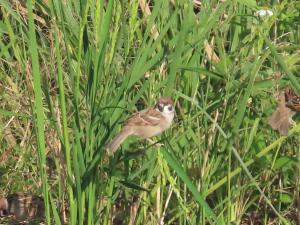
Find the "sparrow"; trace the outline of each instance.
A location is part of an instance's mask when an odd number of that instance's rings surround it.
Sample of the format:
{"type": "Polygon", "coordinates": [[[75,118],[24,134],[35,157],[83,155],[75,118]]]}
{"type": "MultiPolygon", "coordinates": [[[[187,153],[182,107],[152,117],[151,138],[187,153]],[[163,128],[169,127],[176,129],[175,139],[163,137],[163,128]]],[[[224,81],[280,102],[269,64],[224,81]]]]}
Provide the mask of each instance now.
{"type": "Polygon", "coordinates": [[[300,112],[300,96],[293,90],[291,86],[288,86],[285,90],[284,94],[285,94],[286,107],[290,108],[292,111],[296,112],[300,112]]]}
{"type": "Polygon", "coordinates": [[[42,219],[44,216],[44,202],[43,198],[33,195],[18,192],[16,193],[9,194],[6,198],[1,198],[0,201],[0,217],[4,216],[13,215],[17,220],[30,219],[42,219]]]}
{"type": "Polygon", "coordinates": [[[286,90],[281,92],[279,95],[279,99],[277,108],[273,113],[268,119],[269,124],[273,129],[278,130],[281,135],[287,135],[291,124],[291,120],[294,115],[296,112],[294,108],[297,107],[293,103],[293,99],[290,94],[291,90],[292,89],[288,88],[286,90]]]}
{"type": "Polygon", "coordinates": [[[108,144],[106,145],[106,149],[113,153],[114,153],[128,136],[132,135],[137,136],[144,139],[148,139],[161,133],[170,127],[172,123],[174,116],[174,111],[173,100],[169,97],[160,97],[157,101],[156,106],[137,112],[126,121],[123,126],[120,133],[108,144]]]}

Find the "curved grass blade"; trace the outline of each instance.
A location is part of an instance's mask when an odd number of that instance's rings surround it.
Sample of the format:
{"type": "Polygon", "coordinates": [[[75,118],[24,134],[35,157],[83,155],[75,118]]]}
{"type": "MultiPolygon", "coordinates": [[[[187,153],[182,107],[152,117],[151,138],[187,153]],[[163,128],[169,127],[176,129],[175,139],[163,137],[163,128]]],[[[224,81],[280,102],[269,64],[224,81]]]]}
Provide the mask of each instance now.
{"type": "Polygon", "coordinates": [[[249,178],[256,188],[260,193],[265,200],[266,202],[270,207],[273,211],[279,218],[284,224],[290,224],[275,208],[269,199],[265,194],[263,191],[259,186],[252,175],[251,174],[246,165],[241,158],[237,151],[234,147],[232,147],[232,151],[240,163],[243,169],[246,173],[249,178]]]}
{"type": "Polygon", "coordinates": [[[277,52],[274,46],[270,41],[269,39],[264,36],[263,37],[265,42],[270,49],[272,54],[275,58],[281,67],[284,72],[286,73],[290,80],[292,85],[297,91],[299,94],[300,92],[300,85],[297,79],[293,74],[288,68],[283,58],[277,52]]]}
{"type": "MultiPolygon", "coordinates": [[[[292,135],[300,132],[300,124],[298,125],[292,129],[290,131],[288,136],[283,136],[278,139],[265,148],[263,149],[253,157],[254,158],[244,163],[246,167],[247,166],[248,167],[267,154],[272,150],[276,148],[277,146],[282,144],[288,137],[292,135]]],[[[228,178],[230,179],[239,174],[242,172],[242,167],[238,167],[225,177],[221,179],[215,184],[206,192],[204,196],[207,196],[211,194],[223,185],[225,184],[228,178]]]]}
{"type": "Polygon", "coordinates": [[[213,224],[221,224],[220,222],[213,211],[209,206],[205,200],[201,193],[198,192],[195,186],[190,179],[183,169],[173,157],[163,148],[162,147],[161,152],[165,160],[167,161],[168,165],[174,169],[176,173],[182,180],[186,185],[193,195],[195,199],[199,204],[201,206],[202,206],[207,215],[208,220],[213,224]]]}

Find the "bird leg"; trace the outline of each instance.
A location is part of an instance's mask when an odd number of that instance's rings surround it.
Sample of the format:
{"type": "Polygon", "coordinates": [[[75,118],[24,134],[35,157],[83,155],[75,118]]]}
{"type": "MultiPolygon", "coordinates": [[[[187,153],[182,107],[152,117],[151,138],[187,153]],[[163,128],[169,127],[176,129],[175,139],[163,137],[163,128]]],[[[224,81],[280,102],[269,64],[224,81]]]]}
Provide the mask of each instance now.
{"type": "Polygon", "coordinates": [[[155,143],[152,139],[148,138],[146,139],[151,145],[155,145],[156,147],[160,147],[164,146],[164,144],[156,142],[155,143]]]}

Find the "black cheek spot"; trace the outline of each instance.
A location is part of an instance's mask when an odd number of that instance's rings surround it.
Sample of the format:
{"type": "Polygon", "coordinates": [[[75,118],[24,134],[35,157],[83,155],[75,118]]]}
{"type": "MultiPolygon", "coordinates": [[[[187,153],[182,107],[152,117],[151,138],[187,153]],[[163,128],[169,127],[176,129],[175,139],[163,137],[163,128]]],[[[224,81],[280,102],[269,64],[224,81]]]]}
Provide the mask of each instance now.
{"type": "Polygon", "coordinates": [[[159,105],[158,104],[158,108],[160,112],[163,112],[163,106],[159,105]]]}
{"type": "Polygon", "coordinates": [[[8,211],[4,209],[3,209],[1,210],[0,211],[0,217],[7,216],[8,216],[8,211]]]}

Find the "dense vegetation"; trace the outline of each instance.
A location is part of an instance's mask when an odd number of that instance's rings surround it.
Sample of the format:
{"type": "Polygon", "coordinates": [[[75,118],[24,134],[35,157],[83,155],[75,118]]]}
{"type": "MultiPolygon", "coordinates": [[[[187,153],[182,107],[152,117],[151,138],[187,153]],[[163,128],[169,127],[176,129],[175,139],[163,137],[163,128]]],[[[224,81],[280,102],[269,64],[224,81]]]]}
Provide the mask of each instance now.
{"type": "Polygon", "coordinates": [[[130,1],[116,0],[45,0],[27,1],[1,0],[0,43],[0,175],[0,194],[5,195],[12,192],[29,192],[45,197],[45,224],[181,224],[299,224],[300,161],[299,138],[300,125],[297,115],[293,118],[295,123],[287,136],[281,136],[268,125],[267,120],[277,106],[276,93],[290,84],[300,94],[299,73],[300,45],[300,0],[269,1],[239,0],[234,1],[134,0],[130,1]],[[164,144],[161,148],[134,137],[129,138],[115,155],[108,155],[103,146],[120,130],[121,122],[134,112],[153,105],[160,95],[172,96],[176,103],[176,119],[171,129],[153,139],[164,144]],[[259,10],[271,10],[263,16],[259,10]]]}

